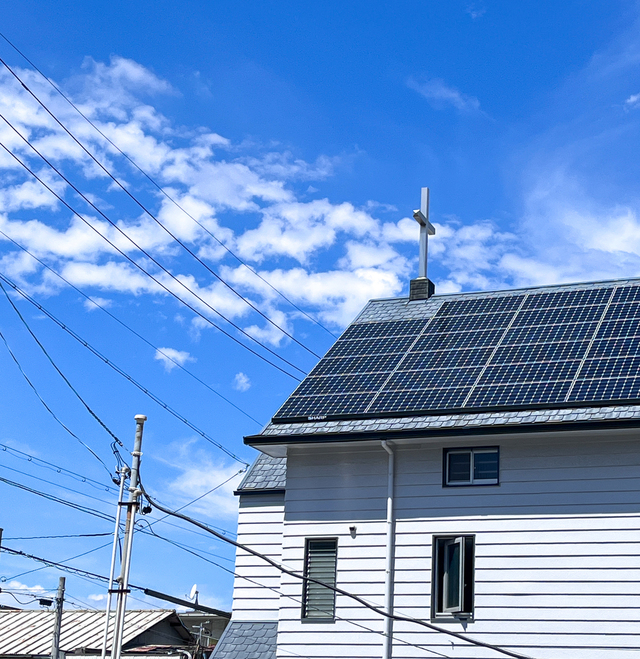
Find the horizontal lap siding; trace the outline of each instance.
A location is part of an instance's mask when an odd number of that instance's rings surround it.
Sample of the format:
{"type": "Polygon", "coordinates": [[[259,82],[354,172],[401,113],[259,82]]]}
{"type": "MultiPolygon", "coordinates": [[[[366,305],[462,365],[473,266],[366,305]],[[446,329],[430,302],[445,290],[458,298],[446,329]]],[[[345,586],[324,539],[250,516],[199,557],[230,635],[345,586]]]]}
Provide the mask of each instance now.
{"type": "MultiPolygon", "coordinates": [[[[233,606],[233,619],[237,621],[248,620],[277,620],[280,594],[280,572],[260,558],[238,549],[236,553],[236,577],[234,583],[233,606]]],[[[253,499],[249,508],[240,507],[238,525],[238,542],[244,544],[279,562],[282,556],[282,535],[284,512],[284,504],[259,506],[257,499],[260,495],[252,495],[253,499]]]]}
{"type": "MultiPolygon", "coordinates": [[[[506,646],[538,659],[610,659],[640,655],[640,443],[633,438],[576,437],[571,439],[544,436],[531,440],[499,437],[463,445],[500,445],[500,485],[469,488],[442,488],[442,449],[451,444],[396,447],[396,494],[395,612],[430,621],[432,539],[434,535],[475,534],[475,620],[468,623],[466,633],[485,642],[506,646]]],[[[379,606],[384,602],[385,524],[387,457],[381,447],[332,446],[328,448],[290,449],[282,560],[293,569],[302,570],[306,537],[338,537],[337,585],[379,606]],[[354,538],[348,527],[357,526],[354,538]]],[[[337,622],[310,624],[300,623],[301,581],[283,575],[280,608],[278,659],[296,654],[321,659],[336,657],[381,658],[383,618],[343,596],[337,596],[337,622]]],[[[435,655],[408,644],[424,645],[447,656],[474,659],[493,658],[501,655],[407,623],[394,623],[394,659],[435,655]]],[[[440,626],[463,633],[458,621],[439,621],[440,626]]]]}

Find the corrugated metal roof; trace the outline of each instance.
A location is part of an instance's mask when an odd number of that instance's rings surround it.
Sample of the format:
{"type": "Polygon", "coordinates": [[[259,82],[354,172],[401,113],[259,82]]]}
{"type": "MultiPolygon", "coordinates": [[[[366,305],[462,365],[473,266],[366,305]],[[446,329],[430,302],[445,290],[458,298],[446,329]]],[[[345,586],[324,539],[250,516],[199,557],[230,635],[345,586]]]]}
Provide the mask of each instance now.
{"type": "MultiPolygon", "coordinates": [[[[0,611],[0,655],[50,655],[55,612],[48,610],[22,610],[20,611],[0,611]]],[[[82,649],[100,650],[102,646],[104,619],[105,613],[101,611],[81,610],[64,610],[62,620],[60,647],[62,651],[69,653],[82,649]]],[[[162,621],[173,616],[177,617],[173,610],[128,610],[125,616],[125,631],[123,639],[124,646],[139,635],[162,621]]],[[[109,634],[109,646],[113,637],[109,634]]],[[[167,644],[172,645],[171,640],[167,638],[167,644]]]]}
{"type": "Polygon", "coordinates": [[[240,493],[270,490],[278,490],[286,488],[286,458],[277,458],[269,456],[265,454],[260,454],[247,473],[236,492],[240,493]]]}

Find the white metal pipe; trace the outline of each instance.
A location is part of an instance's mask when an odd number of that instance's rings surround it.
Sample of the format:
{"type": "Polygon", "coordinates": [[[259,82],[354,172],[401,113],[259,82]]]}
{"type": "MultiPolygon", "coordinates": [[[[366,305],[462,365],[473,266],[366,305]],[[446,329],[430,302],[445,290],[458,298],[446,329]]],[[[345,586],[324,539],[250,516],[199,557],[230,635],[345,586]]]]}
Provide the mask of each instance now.
{"type": "Polygon", "coordinates": [[[124,624],[129,576],[136,510],[138,506],[141,492],[138,487],[140,459],[142,455],[141,448],[144,423],[148,417],[142,415],[136,415],[136,431],[129,487],[130,496],[127,505],[127,513],[121,570],[119,581],[117,605],[112,646],[111,659],[120,659],[124,632],[124,624]]]}
{"type": "MultiPolygon", "coordinates": [[[[393,572],[394,562],[394,477],[395,469],[395,453],[391,443],[384,440],[380,443],[388,454],[387,510],[386,529],[386,543],[385,547],[386,553],[385,580],[384,610],[388,613],[393,613],[393,585],[394,576],[393,572]]],[[[385,616],[384,623],[383,659],[391,659],[393,642],[393,620],[385,616]]]]}
{"type": "Polygon", "coordinates": [[[114,538],[112,550],[111,564],[108,585],[107,602],[106,607],[102,649],[101,654],[101,659],[105,659],[107,647],[113,586],[120,525],[124,486],[129,468],[123,467],[118,472],[120,475],[120,485],[115,525],[114,538]]]}

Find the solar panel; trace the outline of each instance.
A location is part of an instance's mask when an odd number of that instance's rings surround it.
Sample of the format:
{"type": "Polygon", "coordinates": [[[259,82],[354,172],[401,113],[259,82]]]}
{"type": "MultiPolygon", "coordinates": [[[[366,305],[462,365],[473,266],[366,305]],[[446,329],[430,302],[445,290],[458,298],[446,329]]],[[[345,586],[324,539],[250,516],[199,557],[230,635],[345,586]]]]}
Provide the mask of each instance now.
{"type": "Polygon", "coordinates": [[[277,413],[274,421],[350,415],[395,415],[583,402],[603,402],[640,398],[640,286],[604,286],[570,290],[521,292],[502,295],[473,296],[449,301],[432,298],[433,310],[431,317],[379,322],[371,321],[352,324],[277,413]]]}

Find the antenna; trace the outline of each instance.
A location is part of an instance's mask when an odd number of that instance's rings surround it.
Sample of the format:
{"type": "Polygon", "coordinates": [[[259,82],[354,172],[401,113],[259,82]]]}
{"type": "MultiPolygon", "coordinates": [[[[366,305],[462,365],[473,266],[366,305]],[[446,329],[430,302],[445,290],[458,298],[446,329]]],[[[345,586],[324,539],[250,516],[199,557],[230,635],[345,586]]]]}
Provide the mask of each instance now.
{"type": "Polygon", "coordinates": [[[192,600],[196,597],[197,593],[198,595],[197,584],[194,584],[192,587],[192,588],[188,597],[188,598],[192,600]]]}

